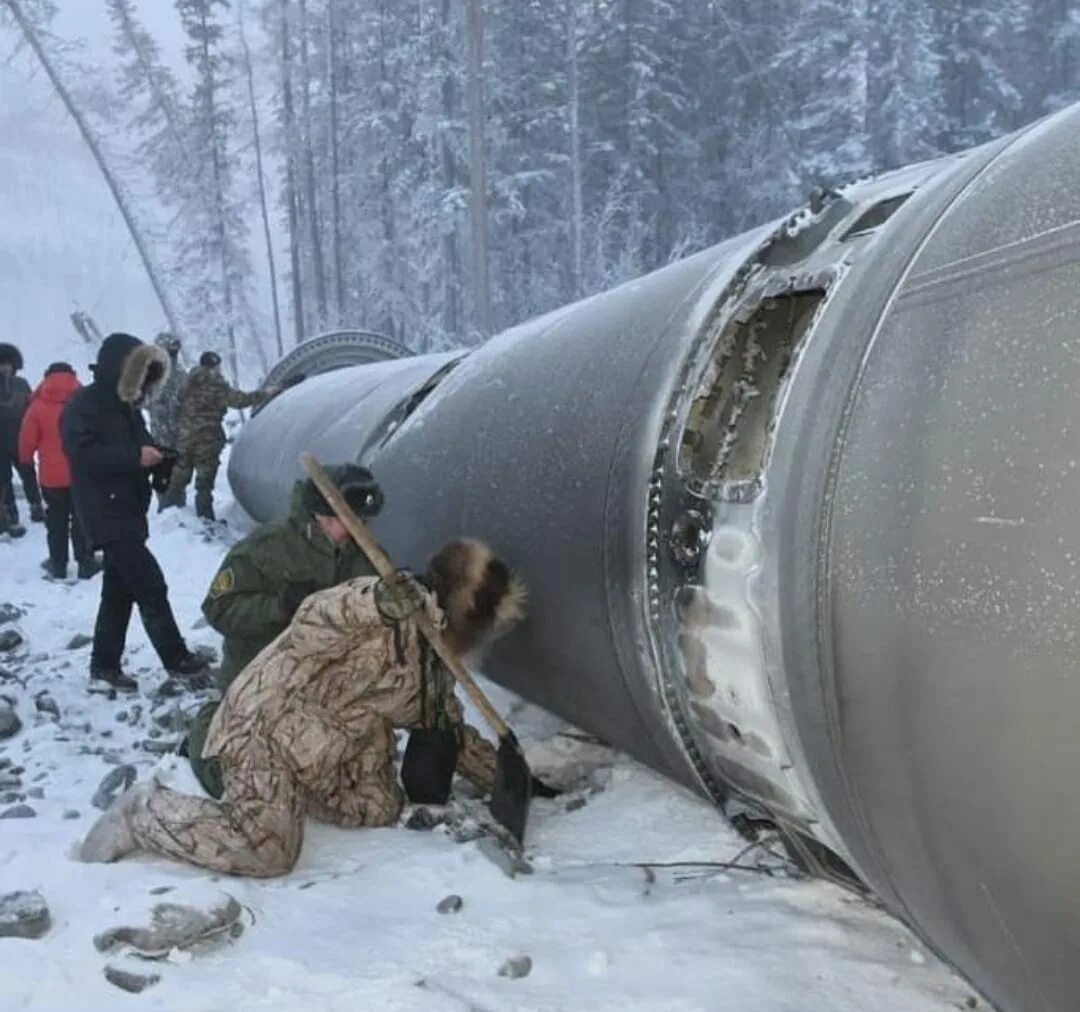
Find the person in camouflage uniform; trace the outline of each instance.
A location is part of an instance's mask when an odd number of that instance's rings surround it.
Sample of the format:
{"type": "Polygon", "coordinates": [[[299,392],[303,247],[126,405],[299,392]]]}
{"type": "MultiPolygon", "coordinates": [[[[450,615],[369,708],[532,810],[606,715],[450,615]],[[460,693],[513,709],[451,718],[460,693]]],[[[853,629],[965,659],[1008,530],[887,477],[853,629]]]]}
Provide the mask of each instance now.
{"type": "Polygon", "coordinates": [[[171,333],[162,332],[155,338],[155,344],[165,349],[170,358],[171,367],[167,380],[157,392],[148,407],[152,435],[158,446],[178,450],[180,439],[180,399],[186,380],[186,375],[179,362],[179,355],[182,346],[180,340],[171,333]]]}
{"type": "Polygon", "coordinates": [[[385,826],[397,821],[405,800],[394,771],[395,729],[433,727],[432,702],[458,734],[457,771],[486,793],[493,788],[496,763],[494,747],[465,722],[451,679],[421,634],[415,616],[423,608],[455,654],[464,655],[523,616],[524,589],[486,546],[473,540],[450,543],[434,557],[428,571],[431,592],[405,573],[398,573],[389,588],[378,577],[362,577],[307,597],[290,624],[242,673],[227,692],[210,725],[201,756],[220,761],[223,789],[221,802],[181,794],[152,781],[130,789],[94,826],[80,849],[83,861],[111,861],[137,850],[150,851],[222,873],[266,877],[284,874],[293,868],[301,850],[305,815],[342,827],[385,826]]]}
{"type": "Polygon", "coordinates": [[[226,438],[222,424],[227,408],[239,409],[248,407],[276,392],[273,388],[244,392],[232,387],[220,371],[221,357],[214,352],[205,352],[200,356],[199,365],[189,373],[179,397],[180,415],[178,445],[179,455],[162,507],[181,506],[186,503],[186,490],[194,472],[196,515],[207,520],[214,521],[213,490],[226,438]]]}
{"type": "MultiPolygon", "coordinates": [[[[310,478],[294,485],[291,511],[287,517],[261,526],[230,549],[220,565],[201,608],[209,624],[224,637],[223,659],[218,676],[219,686],[225,690],[247,664],[288,625],[300,602],[309,594],[363,575],[374,575],[374,571],[310,478]]],[[[328,473],[354,511],[365,518],[378,514],[384,497],[369,469],[348,464],[329,467],[328,473]]]]}

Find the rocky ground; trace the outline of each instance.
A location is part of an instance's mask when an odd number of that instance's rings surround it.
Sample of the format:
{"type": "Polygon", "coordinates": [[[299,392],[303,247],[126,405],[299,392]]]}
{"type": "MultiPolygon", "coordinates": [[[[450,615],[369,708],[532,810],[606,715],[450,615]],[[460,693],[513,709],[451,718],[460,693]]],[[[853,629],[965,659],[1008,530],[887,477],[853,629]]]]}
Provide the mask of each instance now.
{"type": "MultiPolygon", "coordinates": [[[[230,1007],[294,1010],[306,1003],[320,1009],[737,1010],[744,1012],[866,1011],[933,1012],[980,1007],[972,993],[892,919],[862,899],[797,875],[768,840],[749,850],[706,803],[496,688],[496,703],[511,712],[536,771],[568,791],[560,799],[534,802],[525,854],[516,858],[494,839],[483,803],[466,797],[446,810],[407,810],[398,828],[353,832],[310,824],[299,867],[287,878],[264,882],[222,878],[154,858],[139,857],[108,866],[84,866],[71,856],[97,813],[134,780],[156,776],[182,789],[198,791],[186,763],[171,752],[201,699],[166,680],[136,620],[129,641],[128,668],[140,681],[139,695],[116,699],[86,692],[88,647],[100,581],[51,583],[41,579],[44,533],[38,525],[24,539],[0,545],[0,932],[6,1008],[114,1010],[119,988],[147,1009],[219,1010],[230,1007]]],[[[217,638],[201,623],[198,605],[228,539],[246,526],[237,509],[226,509],[231,535],[206,539],[190,514],[155,518],[153,544],[171,584],[171,598],[190,645],[213,649],[217,638]]]]}

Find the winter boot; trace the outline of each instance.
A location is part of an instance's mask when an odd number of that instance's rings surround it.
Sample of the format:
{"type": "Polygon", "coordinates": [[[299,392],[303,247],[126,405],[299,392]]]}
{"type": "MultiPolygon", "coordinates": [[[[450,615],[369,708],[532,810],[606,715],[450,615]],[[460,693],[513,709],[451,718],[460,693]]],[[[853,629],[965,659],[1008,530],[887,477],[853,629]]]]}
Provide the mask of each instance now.
{"type": "Polygon", "coordinates": [[[124,693],[133,693],[138,691],[138,682],[127,675],[118,667],[114,669],[91,666],[90,675],[90,691],[112,690],[124,693]]]}
{"type": "Polygon", "coordinates": [[[78,566],[77,576],[79,580],[88,580],[93,578],[102,568],[93,557],[86,560],[79,561],[78,566]]]}
{"type": "Polygon", "coordinates": [[[40,523],[45,523],[45,512],[41,503],[36,503],[29,506],[29,514],[31,522],[40,523]]]}
{"type": "Polygon", "coordinates": [[[152,780],[134,785],[118,798],[95,823],[82,843],[79,853],[80,860],[93,863],[108,863],[113,862],[135,851],[137,847],[131,829],[130,821],[133,813],[139,806],[144,804],[155,789],[157,783],[152,780]]]}
{"type": "Polygon", "coordinates": [[[216,518],[214,513],[212,493],[202,490],[198,490],[195,496],[195,504],[196,516],[201,519],[210,523],[214,522],[216,518]]]}
{"type": "Polygon", "coordinates": [[[27,533],[25,528],[20,524],[16,522],[11,524],[7,527],[7,534],[13,539],[22,538],[27,533]]]}
{"type": "Polygon", "coordinates": [[[67,578],[67,562],[61,563],[48,559],[43,561],[41,565],[47,580],[63,580],[67,578]]]}

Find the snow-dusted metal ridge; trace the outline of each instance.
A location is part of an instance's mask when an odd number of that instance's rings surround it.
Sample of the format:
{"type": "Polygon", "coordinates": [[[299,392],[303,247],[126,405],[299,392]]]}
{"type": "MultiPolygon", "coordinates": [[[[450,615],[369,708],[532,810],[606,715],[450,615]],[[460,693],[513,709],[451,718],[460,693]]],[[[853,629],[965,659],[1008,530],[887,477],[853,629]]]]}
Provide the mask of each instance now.
{"type": "Polygon", "coordinates": [[[271,403],[238,439],[229,474],[240,501],[259,518],[283,510],[302,449],[332,460],[363,459],[386,486],[387,508],[375,525],[397,559],[416,567],[443,540],[466,533],[488,539],[523,572],[532,590],[532,620],[495,650],[492,676],[728,808],[768,815],[810,854],[835,855],[1005,1010],[1071,1012],[1080,1006],[1080,972],[1072,953],[1080,928],[1077,626],[1080,621],[1080,352],[1080,109],[1072,108],[1010,139],[815,197],[806,210],[615,289],[507,331],[473,352],[398,360],[317,375],[271,403]]]}

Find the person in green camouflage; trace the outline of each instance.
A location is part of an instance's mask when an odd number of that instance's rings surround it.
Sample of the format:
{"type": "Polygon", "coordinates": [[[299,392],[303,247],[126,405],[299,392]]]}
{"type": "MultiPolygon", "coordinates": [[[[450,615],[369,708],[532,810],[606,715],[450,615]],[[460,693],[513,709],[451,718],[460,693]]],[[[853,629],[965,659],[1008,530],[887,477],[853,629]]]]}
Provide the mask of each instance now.
{"type": "MultiPolygon", "coordinates": [[[[250,661],[289,625],[294,613],[307,596],[356,577],[374,575],[374,569],[352,541],[346,529],[310,479],[295,484],[289,516],[261,526],[229,550],[213,580],[201,608],[209,624],[224,637],[223,660],[217,679],[224,691],[250,661]]],[[[327,469],[353,511],[366,518],[377,514],[383,502],[382,491],[369,470],[348,463],[327,469]]]]}
{"type": "Polygon", "coordinates": [[[213,491],[226,439],[222,423],[226,410],[249,407],[277,392],[274,388],[260,389],[249,393],[233,388],[220,371],[221,357],[214,352],[203,352],[197,367],[191,370],[179,397],[180,420],[178,446],[179,454],[162,507],[185,505],[187,486],[195,474],[195,504],[197,517],[214,521],[213,491]]]}

